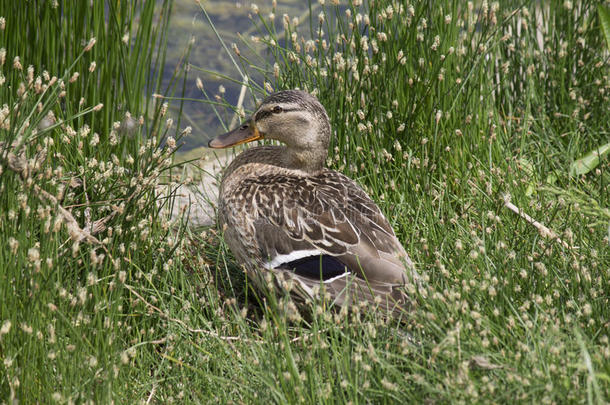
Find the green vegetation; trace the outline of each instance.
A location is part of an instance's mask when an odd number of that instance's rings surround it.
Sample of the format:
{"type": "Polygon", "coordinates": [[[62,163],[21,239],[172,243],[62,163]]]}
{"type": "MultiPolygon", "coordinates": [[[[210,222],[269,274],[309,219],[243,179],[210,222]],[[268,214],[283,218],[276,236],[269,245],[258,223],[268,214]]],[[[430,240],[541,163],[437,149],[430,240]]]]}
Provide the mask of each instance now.
{"type": "MultiPolygon", "coordinates": [[[[357,180],[379,202],[427,283],[413,294],[418,307],[399,324],[364,306],[341,312],[317,307],[308,315],[298,313],[287,296],[256,299],[222,239],[222,228],[186,229],[163,209],[172,199],[159,197],[158,185],[169,178],[176,129],[160,103],[145,107],[152,91],[160,93],[159,80],[146,80],[155,57],[161,57],[167,20],[153,20],[152,1],[138,5],[140,24],[125,38],[148,43],[147,47],[121,45],[136,10],[122,1],[119,8],[75,11],[71,25],[56,23],[69,14],[54,14],[53,2],[40,4],[36,10],[10,8],[2,1],[0,89],[0,235],[0,401],[13,398],[26,402],[143,401],[279,403],[364,403],[479,402],[604,403],[610,399],[610,167],[608,156],[610,101],[609,55],[602,23],[605,10],[594,1],[567,1],[547,7],[539,4],[440,1],[434,7],[387,0],[338,2],[312,6],[312,19],[303,21],[268,14],[273,9],[251,8],[256,35],[228,49],[235,59],[238,83],[248,76],[246,108],[272,89],[303,88],[315,93],[327,109],[336,135],[327,164],[357,180]],[[267,45],[271,59],[253,58],[239,49],[267,45]],[[47,30],[48,47],[34,47],[27,33],[47,30]],[[134,53],[145,49],[147,67],[133,63],[134,53]],[[37,15],[44,17],[39,27],[26,25],[37,15]],[[125,113],[143,117],[141,127],[125,113]],[[77,25],[87,27],[84,33],[67,30],[77,25]],[[83,53],[91,36],[98,42],[83,53]]],[[[239,107],[229,106],[222,94],[209,95],[209,101],[228,126],[239,107]]]]}
{"type": "MultiPolygon", "coordinates": [[[[145,2],[79,2],[66,8],[53,1],[33,3],[2,1],[0,5],[0,312],[0,402],[48,403],[53,399],[59,402],[108,402],[111,398],[140,399],[141,393],[124,385],[133,374],[133,347],[159,326],[159,319],[146,317],[146,306],[136,298],[157,288],[152,276],[161,272],[176,248],[177,234],[160,209],[166,202],[158,198],[161,176],[171,165],[173,125],[163,117],[168,107],[153,101],[152,92],[160,92],[159,75],[151,76],[151,70],[162,74],[164,33],[171,3],[145,2]]],[[[175,277],[171,284],[177,289],[180,283],[175,277]]]]}

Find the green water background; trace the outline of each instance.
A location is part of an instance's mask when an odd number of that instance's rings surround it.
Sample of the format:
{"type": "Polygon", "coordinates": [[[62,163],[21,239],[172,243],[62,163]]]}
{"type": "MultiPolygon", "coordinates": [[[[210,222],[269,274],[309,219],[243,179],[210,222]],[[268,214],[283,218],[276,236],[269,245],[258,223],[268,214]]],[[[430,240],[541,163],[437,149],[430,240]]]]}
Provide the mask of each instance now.
{"type": "MultiPolygon", "coordinates": [[[[219,93],[219,86],[226,88],[224,98],[234,106],[237,102],[241,86],[228,80],[215,75],[199,71],[199,68],[220,73],[240,81],[240,75],[216,36],[215,32],[197,3],[193,0],[175,0],[170,23],[165,72],[165,84],[169,82],[174,71],[179,67],[191,40],[193,41],[190,55],[188,59],[190,66],[187,75],[184,98],[203,101],[184,100],[180,127],[191,126],[193,130],[191,135],[185,139],[185,143],[181,148],[182,153],[205,146],[208,140],[224,130],[223,126],[210,105],[203,102],[204,96],[196,84],[197,77],[201,78],[205,90],[212,98],[219,93]]],[[[252,53],[244,44],[243,39],[250,41],[251,35],[258,35],[251,19],[259,19],[250,9],[253,2],[227,1],[201,1],[216,29],[229,49],[232,43],[236,43],[241,52],[249,58],[254,59],[252,53]]],[[[283,13],[291,17],[300,17],[300,24],[307,24],[309,5],[307,1],[299,0],[285,0],[279,2],[275,11],[275,25],[281,30],[283,13]]],[[[261,14],[267,18],[272,9],[272,1],[256,2],[261,14]]],[[[175,115],[179,114],[179,101],[173,99],[170,103],[170,110],[175,115]]],[[[262,45],[258,45],[252,50],[272,61],[262,45]]],[[[221,110],[224,118],[230,120],[232,116],[231,111],[221,110]]],[[[251,97],[247,97],[246,108],[252,107],[251,97]]],[[[262,80],[262,75],[254,75],[255,79],[262,80]]],[[[180,89],[174,96],[182,96],[180,89]]]]}

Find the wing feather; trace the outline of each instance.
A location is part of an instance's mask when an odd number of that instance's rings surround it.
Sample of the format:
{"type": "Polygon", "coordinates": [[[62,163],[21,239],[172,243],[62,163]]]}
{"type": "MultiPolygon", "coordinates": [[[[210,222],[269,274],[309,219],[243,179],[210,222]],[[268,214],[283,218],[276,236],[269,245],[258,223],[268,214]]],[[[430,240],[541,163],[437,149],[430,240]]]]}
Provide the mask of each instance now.
{"type": "Polygon", "coordinates": [[[240,238],[248,243],[248,234],[252,235],[250,242],[258,251],[249,248],[259,260],[259,266],[279,255],[286,255],[295,251],[315,251],[340,258],[359,278],[374,282],[401,283],[405,281],[405,264],[412,269],[412,265],[391,227],[379,208],[357,184],[347,177],[337,172],[325,169],[316,175],[306,177],[290,174],[269,174],[247,178],[238,185],[234,194],[242,198],[228,200],[222,208],[228,224],[251,222],[254,228],[241,232],[240,238]]]}

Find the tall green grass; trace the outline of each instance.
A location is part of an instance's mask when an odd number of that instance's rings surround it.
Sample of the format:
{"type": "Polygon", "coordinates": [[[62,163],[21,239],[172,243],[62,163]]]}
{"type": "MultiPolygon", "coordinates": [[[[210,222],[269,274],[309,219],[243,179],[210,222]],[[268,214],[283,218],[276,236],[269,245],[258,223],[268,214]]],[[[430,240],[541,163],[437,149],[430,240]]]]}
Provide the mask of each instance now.
{"type": "Polygon", "coordinates": [[[166,115],[167,105],[153,100],[152,93],[161,93],[165,36],[172,2],[21,2],[1,1],[0,6],[0,183],[0,382],[0,403],[103,402],[142,397],[126,383],[133,373],[135,348],[153,337],[160,318],[147,316],[146,307],[138,297],[157,290],[159,276],[179,246],[179,223],[171,222],[166,210],[173,189],[163,188],[164,200],[158,197],[176,147],[175,128],[166,115]]]}
{"type": "MultiPolygon", "coordinates": [[[[416,294],[418,306],[404,325],[390,325],[374,315],[321,316],[310,323],[286,323],[269,312],[263,314],[265,324],[271,316],[275,328],[260,342],[242,345],[237,367],[250,387],[260,380],[261,387],[241,390],[234,395],[247,400],[285,402],[510,402],[515,401],[553,403],[578,402],[603,403],[609,396],[609,350],[608,162],[606,157],[577,177],[571,168],[580,158],[608,143],[608,51],[604,44],[595,1],[567,2],[545,5],[516,2],[440,2],[431,7],[426,4],[382,1],[325,2],[311,5],[312,17],[306,22],[275,14],[275,10],[253,7],[251,15],[259,33],[250,40],[267,45],[271,62],[252,61],[235,47],[240,71],[264,72],[264,79],[249,86],[255,102],[273,89],[302,88],[314,93],[327,109],[336,135],[327,164],[357,179],[379,203],[429,284],[416,294]],[[413,345],[396,330],[408,331],[420,345],[413,345]]],[[[232,267],[222,260],[214,260],[219,273],[232,267]]]]}
{"type": "MultiPolygon", "coordinates": [[[[0,47],[7,50],[1,77],[0,170],[0,402],[131,402],[360,403],[481,402],[604,403],[610,396],[608,178],[607,156],[578,176],[569,170],[575,162],[608,142],[608,59],[594,2],[564,2],[545,8],[507,1],[499,4],[442,1],[433,6],[386,1],[311,4],[312,18],[295,22],[262,5],[251,10],[256,35],[230,49],[241,74],[249,75],[247,110],[271,90],[299,87],[315,93],[327,109],[336,135],[327,163],[357,180],[382,207],[426,281],[426,287],[412,293],[417,306],[404,322],[387,319],[365,305],[340,313],[317,305],[306,316],[286,296],[253,297],[242,271],[222,241],[222,228],[184,229],[180,220],[168,216],[162,205],[172,205],[172,189],[158,187],[177,178],[171,160],[179,128],[167,115],[167,105],[151,103],[150,93],[164,93],[152,71],[159,72],[170,2],[153,11],[154,2],[83,2],[68,9],[49,1],[19,8],[12,2],[1,2],[0,47]],[[251,59],[238,49],[266,44],[271,60],[251,59]],[[548,228],[538,228],[509,209],[510,203],[548,228]],[[30,37],[49,45],[37,49],[30,37]],[[92,36],[98,41],[84,53],[92,36]]],[[[211,93],[208,97],[228,126],[239,109],[211,93]]]]}

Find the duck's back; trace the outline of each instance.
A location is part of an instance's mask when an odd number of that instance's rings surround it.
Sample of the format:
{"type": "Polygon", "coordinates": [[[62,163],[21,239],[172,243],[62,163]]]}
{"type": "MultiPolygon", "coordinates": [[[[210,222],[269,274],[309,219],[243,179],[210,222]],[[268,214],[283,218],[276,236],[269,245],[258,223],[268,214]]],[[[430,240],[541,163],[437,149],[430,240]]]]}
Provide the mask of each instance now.
{"type": "Polygon", "coordinates": [[[274,163],[280,161],[281,147],[266,146],[250,149],[238,156],[227,169],[221,185],[220,196],[220,218],[225,229],[225,238],[233,253],[251,270],[256,271],[262,268],[288,270],[300,277],[310,278],[315,282],[326,281],[350,274],[373,283],[402,284],[407,280],[407,273],[414,272],[412,264],[380,209],[356,183],[344,175],[333,170],[323,169],[313,174],[278,166],[274,163]]]}

